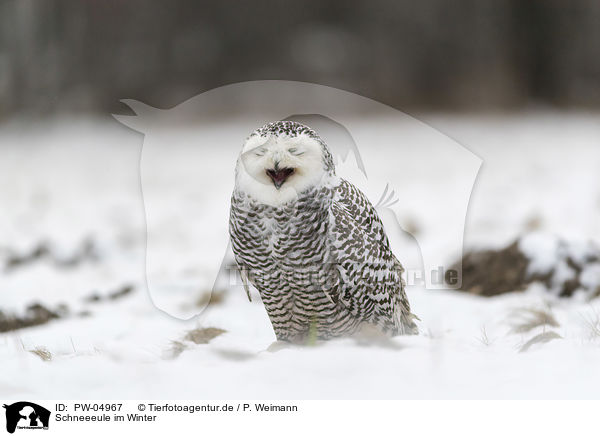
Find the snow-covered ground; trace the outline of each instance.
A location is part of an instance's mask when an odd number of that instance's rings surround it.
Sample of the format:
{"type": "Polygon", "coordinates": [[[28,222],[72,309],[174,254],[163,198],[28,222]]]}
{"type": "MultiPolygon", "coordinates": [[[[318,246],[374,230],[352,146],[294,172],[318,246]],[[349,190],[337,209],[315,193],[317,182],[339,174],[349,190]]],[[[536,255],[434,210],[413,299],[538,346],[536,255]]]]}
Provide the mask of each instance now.
{"type": "MultiPolygon", "coordinates": [[[[581,298],[559,299],[551,296],[538,284],[526,291],[487,299],[452,291],[409,288],[409,300],[421,320],[419,337],[398,337],[383,343],[367,344],[348,339],[305,347],[285,348],[275,352],[266,351],[275,338],[258,297],[250,303],[238,285],[224,290],[199,317],[183,322],[155,308],[145,287],[145,217],[139,173],[142,136],[112,120],[73,120],[34,123],[10,123],[0,127],[0,260],[4,263],[45,243],[51,253],[0,272],[0,312],[22,314],[29,303],[40,302],[51,309],[65,303],[69,314],[47,324],[0,334],[0,395],[6,401],[27,398],[68,399],[211,398],[599,398],[600,387],[600,301],[581,298]],[[226,330],[207,344],[195,344],[186,333],[206,326],[226,330]],[[77,253],[85,240],[93,241],[93,255],[71,266],[61,262],[77,253]],[[112,300],[107,296],[131,284],[134,292],[112,300]],[[37,349],[49,351],[49,361],[29,351],[37,349]],[[101,301],[89,301],[91,295],[98,295],[101,301]]],[[[600,237],[600,126],[596,115],[551,113],[502,116],[461,116],[425,115],[420,119],[461,143],[484,161],[470,201],[465,232],[466,247],[501,247],[532,228],[579,242],[600,237]]],[[[172,210],[178,206],[165,195],[165,215],[154,221],[171,228],[174,215],[207,208],[221,197],[215,175],[202,186],[190,186],[185,211],[172,210]]],[[[404,201],[400,223],[422,235],[422,240],[446,250],[445,240],[428,233],[427,221],[410,215],[410,202],[404,201]]],[[[196,159],[207,159],[192,145],[172,149],[164,157],[185,166],[196,159]]],[[[203,269],[183,255],[166,258],[192,277],[203,269]]],[[[191,292],[182,310],[192,314],[211,286],[191,292]]],[[[389,155],[376,150],[369,152],[369,168],[390,165],[389,155]]],[[[432,203],[430,219],[444,220],[444,208],[432,203]]],[[[162,242],[167,245],[187,244],[184,232],[162,242]]],[[[359,122],[385,124],[385,120],[365,118],[359,122]]],[[[204,255],[221,259],[223,251],[204,255]]],[[[452,181],[430,180],[433,185],[452,181]]]]}

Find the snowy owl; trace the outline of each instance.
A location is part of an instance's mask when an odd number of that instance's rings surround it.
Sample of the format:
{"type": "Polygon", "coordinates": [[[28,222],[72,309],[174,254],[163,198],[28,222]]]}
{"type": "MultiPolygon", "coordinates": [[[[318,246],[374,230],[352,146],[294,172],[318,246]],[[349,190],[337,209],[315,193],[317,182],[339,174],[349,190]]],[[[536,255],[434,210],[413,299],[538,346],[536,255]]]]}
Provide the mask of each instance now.
{"type": "Polygon", "coordinates": [[[310,338],[326,339],[355,334],[367,326],[390,336],[417,333],[401,276],[403,268],[392,252],[382,223],[375,209],[363,193],[347,181],[336,176],[332,155],[323,140],[310,127],[291,121],[276,121],[259,128],[247,138],[237,162],[235,174],[235,187],[232,195],[229,226],[233,252],[249,298],[248,281],[258,290],[278,340],[300,343],[310,338]]]}

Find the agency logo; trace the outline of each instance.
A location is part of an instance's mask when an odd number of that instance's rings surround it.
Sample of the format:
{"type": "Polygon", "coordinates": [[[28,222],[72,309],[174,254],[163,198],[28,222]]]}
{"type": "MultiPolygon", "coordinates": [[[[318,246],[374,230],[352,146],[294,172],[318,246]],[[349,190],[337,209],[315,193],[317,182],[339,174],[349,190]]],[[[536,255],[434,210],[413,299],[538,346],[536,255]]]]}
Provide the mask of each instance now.
{"type": "Polygon", "coordinates": [[[298,122],[313,129],[327,145],[334,163],[336,175],[352,184],[365,194],[383,222],[392,250],[404,267],[406,285],[432,289],[461,288],[462,267],[452,260],[462,258],[464,231],[470,198],[482,160],[465,147],[428,125],[400,111],[365,97],[330,87],[303,82],[268,80],[231,84],[202,93],[168,109],[157,109],[135,100],[122,100],[136,115],[114,115],[118,121],[144,134],[140,163],[140,176],[146,220],[146,276],[149,293],[155,305],[172,316],[188,319],[202,312],[211,299],[203,298],[192,306],[190,297],[202,290],[215,291],[242,285],[243,281],[235,280],[235,262],[230,243],[229,230],[231,195],[234,189],[236,163],[248,134],[269,122],[285,120],[298,122]]]}
{"type": "Polygon", "coordinates": [[[14,433],[16,429],[42,429],[47,430],[49,425],[50,416],[51,412],[43,407],[31,402],[22,401],[8,405],[4,405],[6,417],[6,429],[10,434],[14,433]]]}

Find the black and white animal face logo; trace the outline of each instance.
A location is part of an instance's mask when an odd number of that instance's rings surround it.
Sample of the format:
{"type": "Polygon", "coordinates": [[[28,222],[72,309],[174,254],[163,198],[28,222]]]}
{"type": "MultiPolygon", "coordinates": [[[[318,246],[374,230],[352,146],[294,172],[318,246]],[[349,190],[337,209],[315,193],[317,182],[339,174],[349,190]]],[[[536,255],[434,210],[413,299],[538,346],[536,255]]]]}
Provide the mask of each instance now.
{"type": "Polygon", "coordinates": [[[16,429],[48,429],[51,412],[45,408],[34,403],[22,401],[23,402],[17,402],[10,405],[4,405],[6,417],[6,429],[8,433],[14,433],[16,429]]]}

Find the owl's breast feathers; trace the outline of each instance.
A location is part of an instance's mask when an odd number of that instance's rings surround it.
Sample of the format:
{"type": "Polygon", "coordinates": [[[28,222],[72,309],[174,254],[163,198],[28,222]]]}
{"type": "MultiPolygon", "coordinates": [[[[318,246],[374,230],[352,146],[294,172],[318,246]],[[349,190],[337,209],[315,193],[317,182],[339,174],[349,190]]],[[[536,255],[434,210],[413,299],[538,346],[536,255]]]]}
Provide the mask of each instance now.
{"type": "Polygon", "coordinates": [[[392,335],[416,333],[416,328],[405,293],[401,265],[392,253],[381,221],[374,208],[362,192],[343,179],[337,186],[314,188],[300,195],[297,200],[278,207],[259,204],[238,191],[233,192],[230,221],[230,231],[233,249],[237,263],[260,293],[278,339],[283,340],[301,340],[313,330],[322,339],[355,333],[364,323],[375,325],[386,334],[392,335]]]}

